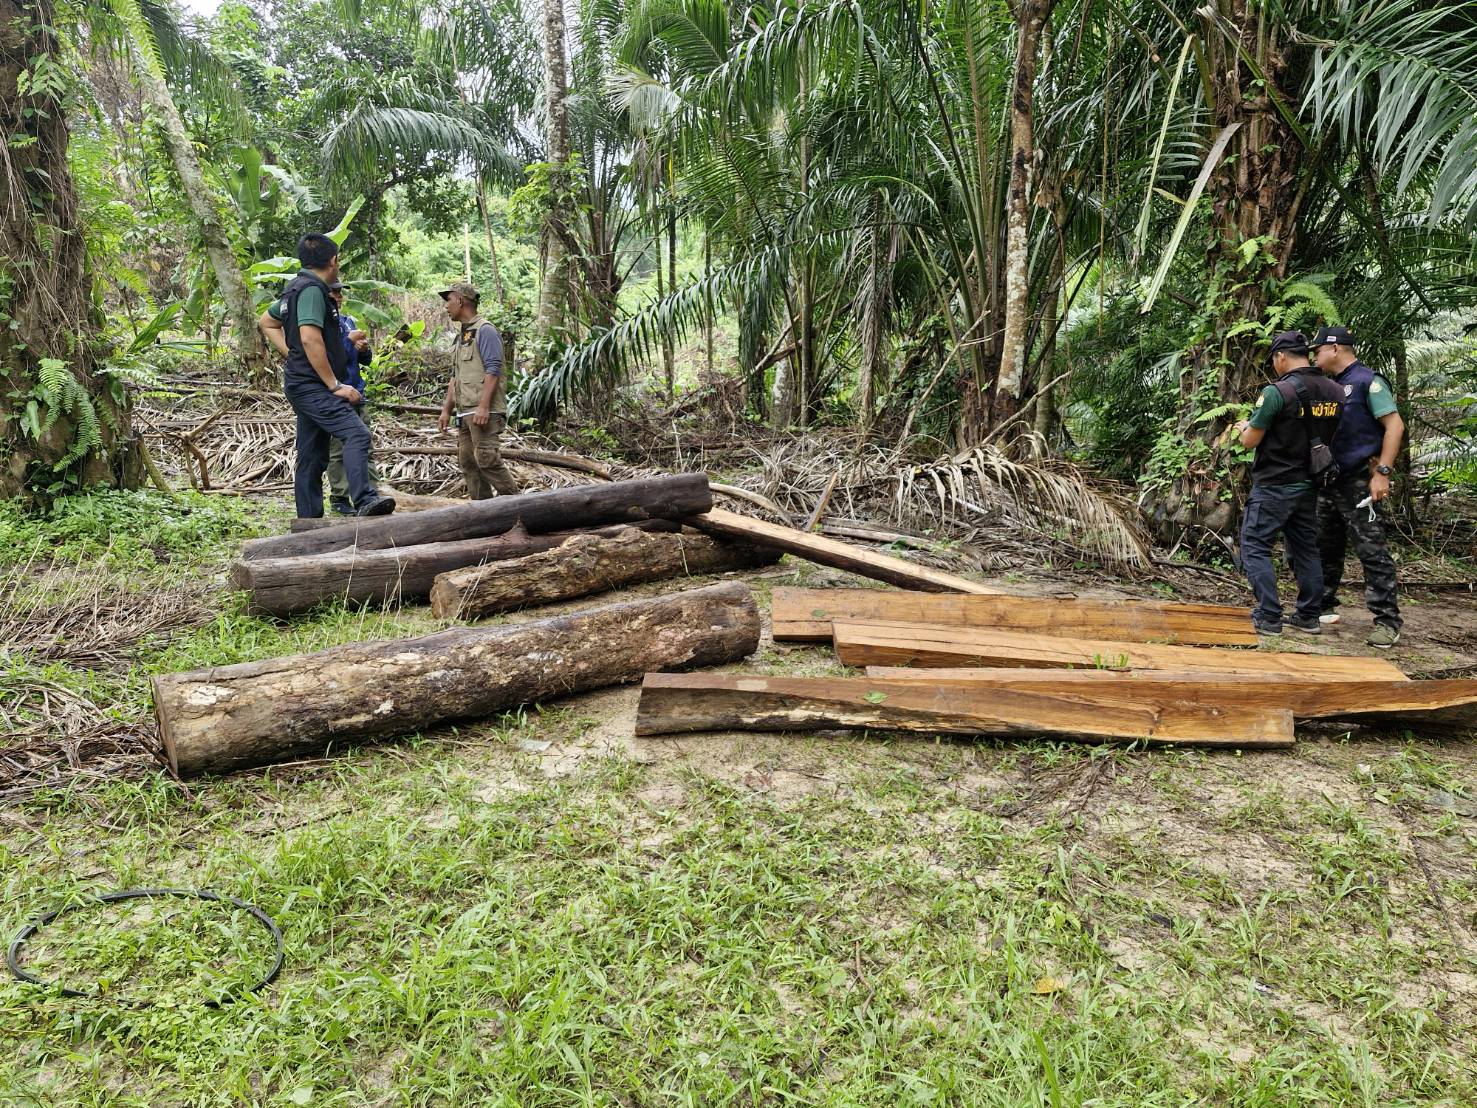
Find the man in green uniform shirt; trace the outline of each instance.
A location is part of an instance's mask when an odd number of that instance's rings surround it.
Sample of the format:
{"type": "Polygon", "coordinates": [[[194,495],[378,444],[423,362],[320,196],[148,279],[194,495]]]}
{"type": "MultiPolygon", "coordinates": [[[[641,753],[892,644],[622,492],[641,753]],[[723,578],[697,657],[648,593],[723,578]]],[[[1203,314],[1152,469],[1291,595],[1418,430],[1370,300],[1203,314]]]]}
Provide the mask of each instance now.
{"type": "Polygon", "coordinates": [[[1278,381],[1262,389],[1249,418],[1238,425],[1242,446],[1256,449],[1251,488],[1243,520],[1239,555],[1256,600],[1251,621],[1259,634],[1278,635],[1285,626],[1310,634],[1319,634],[1323,581],[1318,549],[1317,502],[1310,456],[1312,438],[1330,443],[1337,427],[1343,392],[1309,365],[1307,338],[1300,332],[1285,332],[1273,337],[1270,358],[1278,381]],[[1284,620],[1272,558],[1273,546],[1281,533],[1298,583],[1297,613],[1284,620]]]}

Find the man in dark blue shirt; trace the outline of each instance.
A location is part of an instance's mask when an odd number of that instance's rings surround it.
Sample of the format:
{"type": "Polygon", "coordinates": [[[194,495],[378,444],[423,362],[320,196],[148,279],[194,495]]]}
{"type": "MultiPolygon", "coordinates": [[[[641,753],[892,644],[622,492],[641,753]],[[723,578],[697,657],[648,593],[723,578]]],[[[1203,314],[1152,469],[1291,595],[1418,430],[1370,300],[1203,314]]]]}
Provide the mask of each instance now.
{"type": "Polygon", "coordinates": [[[1321,492],[1319,503],[1320,547],[1324,585],[1321,620],[1326,623],[1339,622],[1338,599],[1350,533],[1364,573],[1366,602],[1375,624],[1366,642],[1382,649],[1398,643],[1403,623],[1398,604],[1396,567],[1376,505],[1389,496],[1393,468],[1406,430],[1389,382],[1356,357],[1353,335],[1347,327],[1329,326],[1319,330],[1312,344],[1314,361],[1343,390],[1345,397],[1344,414],[1331,447],[1341,472],[1336,485],[1321,492]]]}
{"type": "Polygon", "coordinates": [[[327,467],[330,442],[335,436],[343,441],[349,495],[356,515],[374,516],[392,513],[396,502],[377,493],[368,474],[369,432],[352,407],[361,401],[361,393],[343,379],[348,364],[335,309],[331,303],[329,284],[339,279],[338,245],[326,235],[313,233],[301,238],[297,252],[302,268],[273,305],[258,320],[264,335],[284,358],[284,391],[297,416],[297,457],[294,476],[294,497],[299,518],[321,518],[323,514],[322,478],[327,467]]]}
{"type": "MultiPolygon", "coordinates": [[[[353,408],[368,429],[369,423],[367,411],[366,384],[361,367],[372,364],[373,354],[366,333],[358,328],[354,318],[343,313],[344,295],[342,282],[330,283],[330,298],[336,309],[346,357],[346,370],[345,381],[361,394],[361,400],[353,408]]],[[[343,464],[343,441],[335,437],[330,446],[327,473],[330,490],[330,508],[341,515],[355,515],[349,496],[347,476],[343,464]]],[[[369,462],[369,475],[372,483],[378,486],[379,478],[374,463],[371,443],[369,462]]]]}

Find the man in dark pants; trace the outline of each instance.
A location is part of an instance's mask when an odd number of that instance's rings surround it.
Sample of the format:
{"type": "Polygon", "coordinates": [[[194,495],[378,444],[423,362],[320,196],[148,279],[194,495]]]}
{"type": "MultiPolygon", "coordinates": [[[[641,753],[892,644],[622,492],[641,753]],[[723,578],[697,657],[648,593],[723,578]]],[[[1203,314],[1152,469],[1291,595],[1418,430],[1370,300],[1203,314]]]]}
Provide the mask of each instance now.
{"type": "Polygon", "coordinates": [[[1319,496],[1320,545],[1324,583],[1321,618],[1326,624],[1339,621],[1337,592],[1342,581],[1350,531],[1365,578],[1365,601],[1376,622],[1367,643],[1385,649],[1399,641],[1402,624],[1398,603],[1396,567],[1375,505],[1389,497],[1392,471],[1405,431],[1389,382],[1357,359],[1352,333],[1345,327],[1323,327],[1312,342],[1313,356],[1321,372],[1332,378],[1345,394],[1344,410],[1332,448],[1341,473],[1338,483],[1319,496]]]}
{"type": "Polygon", "coordinates": [[[1288,628],[1312,634],[1321,633],[1319,614],[1324,585],[1318,551],[1317,500],[1310,461],[1311,436],[1329,444],[1337,426],[1343,391],[1309,365],[1307,339],[1301,332],[1283,332],[1272,339],[1271,364],[1279,380],[1265,387],[1255,403],[1251,417],[1238,425],[1242,446],[1256,450],[1252,473],[1253,482],[1242,525],[1240,556],[1256,600],[1251,619],[1258,634],[1277,635],[1283,632],[1284,621],[1271,554],[1277,535],[1282,534],[1298,585],[1297,611],[1284,622],[1288,628]],[[1298,391],[1306,395],[1306,406],[1298,391]]]}
{"type": "Polygon", "coordinates": [[[284,391],[297,416],[297,455],[294,478],[295,507],[300,518],[320,518],[323,514],[322,478],[327,467],[331,438],[341,438],[349,495],[356,516],[379,516],[394,511],[394,500],[379,495],[370,482],[368,471],[369,432],[352,407],[362,399],[358,391],[344,382],[346,356],[328,286],[339,279],[338,245],[326,235],[314,233],[302,237],[297,251],[302,268],[277,301],[260,317],[259,324],[266,338],[284,357],[284,391]]]}
{"type": "MultiPolygon", "coordinates": [[[[361,394],[361,400],[354,408],[360,419],[368,427],[366,384],[361,370],[372,363],[373,353],[366,333],[358,328],[353,317],[343,313],[344,296],[342,282],[335,281],[330,285],[331,301],[338,315],[339,329],[344,345],[346,364],[344,381],[361,394]]],[[[327,474],[330,491],[330,509],[341,515],[355,515],[348,493],[348,482],[343,463],[343,443],[335,437],[330,446],[327,474]]],[[[371,445],[369,460],[370,483],[378,485],[371,445]]]]}

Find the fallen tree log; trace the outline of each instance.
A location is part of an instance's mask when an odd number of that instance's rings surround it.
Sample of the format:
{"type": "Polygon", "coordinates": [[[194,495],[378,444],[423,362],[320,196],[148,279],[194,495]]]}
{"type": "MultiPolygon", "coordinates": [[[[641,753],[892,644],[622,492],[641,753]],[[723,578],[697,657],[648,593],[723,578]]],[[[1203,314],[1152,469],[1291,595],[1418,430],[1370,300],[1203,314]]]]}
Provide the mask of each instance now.
{"type": "Polygon", "coordinates": [[[716,539],[697,532],[651,533],[631,528],[618,528],[604,532],[576,535],[554,548],[508,561],[445,572],[436,577],[430,596],[433,615],[445,619],[476,619],[495,613],[580,597],[629,585],[675,577],[717,573],[769,565],[779,560],[779,552],[745,543],[716,539]]]}
{"type": "Polygon", "coordinates": [[[1289,710],[1297,720],[1324,720],[1464,732],[1477,731],[1477,679],[1329,681],[1274,674],[1225,674],[1198,672],[958,668],[923,670],[869,665],[866,676],[875,680],[971,686],[988,689],[1015,689],[1126,700],[1180,699],[1207,706],[1230,706],[1251,701],[1289,710]]]}
{"type": "Polygon", "coordinates": [[[644,678],[635,732],[643,736],[717,730],[779,730],[877,729],[982,735],[1050,736],[1081,741],[1140,740],[1254,747],[1285,747],[1293,744],[1293,720],[1286,710],[1242,702],[1226,705],[1204,705],[1180,699],[1105,699],[1033,689],[986,688],[976,685],[846,678],[772,678],[737,675],[651,673],[644,678]]]}
{"type": "Polygon", "coordinates": [[[830,641],[833,619],[873,620],[1036,632],[1060,636],[1088,635],[1128,641],[1161,641],[1206,645],[1257,645],[1257,637],[1250,623],[1250,610],[1243,608],[1127,600],[1104,601],[1075,598],[1041,598],[1010,596],[951,595],[882,589],[826,589],[776,588],[773,593],[772,614],[773,634],[776,641],[830,641]]]}
{"type": "Polygon", "coordinates": [[[476,501],[434,510],[354,521],[334,527],[250,541],[243,546],[242,558],[298,556],[328,552],[356,545],[361,549],[379,549],[482,537],[508,532],[519,521],[531,535],[656,518],[670,519],[699,514],[711,507],[712,499],[705,474],[677,475],[573,487],[476,501]]]}
{"type": "Polygon", "coordinates": [[[699,529],[773,547],[808,560],[907,588],[933,592],[952,592],[994,595],[1000,591],[959,576],[807,532],[716,508],[687,521],[699,529]]]}
{"type": "Polygon", "coordinates": [[[419,638],[351,644],[320,652],[156,677],[153,682],[154,702],[165,758],[179,776],[224,772],[305,756],[317,756],[357,742],[403,735],[451,721],[480,719],[520,705],[636,679],[647,671],[722,664],[738,660],[756,649],[761,624],[748,587],[734,583],[608,606],[557,618],[490,628],[455,628],[419,638]]]}
{"type": "Polygon", "coordinates": [[[836,620],[833,625],[837,656],[846,664],[861,667],[880,665],[930,668],[972,666],[1194,671],[1224,673],[1272,673],[1330,681],[1353,680],[1398,681],[1407,679],[1399,669],[1384,659],[1180,646],[1055,637],[1035,634],[903,623],[836,620]]]}
{"type": "Polygon", "coordinates": [[[322,555],[242,560],[233,563],[228,576],[234,588],[250,593],[249,610],[255,614],[286,616],[339,597],[349,602],[407,602],[426,599],[439,575],[466,567],[521,558],[560,546],[576,537],[591,534],[612,536],[630,528],[677,531],[679,525],[667,520],[650,520],[631,525],[616,525],[592,532],[568,531],[530,536],[520,525],[502,534],[482,538],[376,550],[354,548],[322,555]]]}

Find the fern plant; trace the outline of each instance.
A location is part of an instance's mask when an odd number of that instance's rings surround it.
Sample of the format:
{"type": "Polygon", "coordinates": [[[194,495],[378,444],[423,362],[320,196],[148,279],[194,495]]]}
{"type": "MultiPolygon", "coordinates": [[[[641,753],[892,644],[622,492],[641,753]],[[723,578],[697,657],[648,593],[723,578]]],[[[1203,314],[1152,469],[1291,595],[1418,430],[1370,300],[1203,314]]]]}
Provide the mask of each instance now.
{"type": "Polygon", "coordinates": [[[43,358],[39,360],[36,384],[22,417],[22,427],[33,438],[39,440],[53,429],[61,415],[69,416],[75,426],[73,439],[67,451],[52,467],[54,472],[62,471],[93,450],[103,446],[102,430],[97,410],[91,398],[68,364],[57,358],[43,358]]]}

